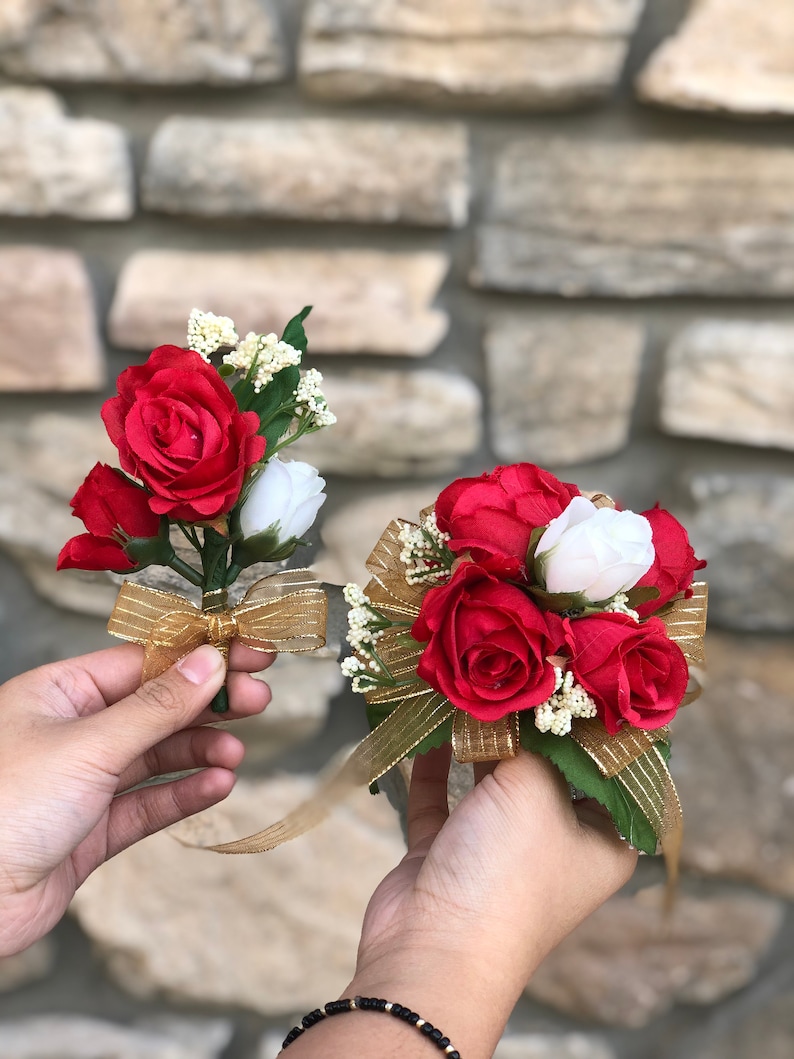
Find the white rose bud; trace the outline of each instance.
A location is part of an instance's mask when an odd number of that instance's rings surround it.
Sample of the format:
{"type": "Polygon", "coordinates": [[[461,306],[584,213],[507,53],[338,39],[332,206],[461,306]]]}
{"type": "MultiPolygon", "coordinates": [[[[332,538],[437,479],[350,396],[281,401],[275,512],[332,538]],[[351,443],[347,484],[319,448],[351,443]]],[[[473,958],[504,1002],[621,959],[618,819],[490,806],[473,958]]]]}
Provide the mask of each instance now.
{"type": "Polygon", "coordinates": [[[243,567],[262,561],[276,561],[287,558],[295,551],[300,539],[314,522],[318,512],[326,497],[323,491],[326,482],[311,465],[300,461],[284,462],[272,456],[254,483],[239,512],[239,525],[244,539],[235,545],[233,560],[243,567]]]}
{"type": "Polygon", "coordinates": [[[547,591],[554,593],[573,593],[582,595],[591,602],[602,602],[634,586],[650,568],[655,558],[651,526],[647,519],[633,512],[597,507],[589,500],[582,496],[574,498],[560,516],[551,521],[538,543],[534,558],[547,591]]]}

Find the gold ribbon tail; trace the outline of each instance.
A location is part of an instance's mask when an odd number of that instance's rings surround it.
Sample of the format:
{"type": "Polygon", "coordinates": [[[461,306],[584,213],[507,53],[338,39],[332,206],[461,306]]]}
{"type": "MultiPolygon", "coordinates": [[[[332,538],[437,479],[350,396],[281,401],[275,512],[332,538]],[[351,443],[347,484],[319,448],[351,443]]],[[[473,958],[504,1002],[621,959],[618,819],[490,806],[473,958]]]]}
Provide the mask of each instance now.
{"type": "Polygon", "coordinates": [[[262,831],[234,841],[212,845],[202,845],[174,835],[184,845],[226,854],[247,854],[270,850],[308,831],[327,817],[332,809],[341,802],[357,787],[374,782],[391,768],[450,716],[454,708],[441,696],[434,693],[418,709],[415,701],[409,700],[396,707],[352,752],[341,768],[333,768],[321,781],[313,796],[281,820],[262,831]]]}

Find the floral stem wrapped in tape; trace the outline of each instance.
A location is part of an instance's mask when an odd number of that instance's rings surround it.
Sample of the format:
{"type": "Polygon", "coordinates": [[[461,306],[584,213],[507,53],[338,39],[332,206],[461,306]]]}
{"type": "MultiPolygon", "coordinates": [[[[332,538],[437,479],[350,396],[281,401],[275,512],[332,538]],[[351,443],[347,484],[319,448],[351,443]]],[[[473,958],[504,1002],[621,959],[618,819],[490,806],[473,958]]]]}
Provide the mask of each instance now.
{"type": "MultiPolygon", "coordinates": [[[[289,322],[282,336],[249,334],[241,341],[230,318],[194,310],[189,319],[187,347],[158,346],[143,365],[127,368],[117,379],[118,394],[103,405],[102,418],[119,455],[120,469],[97,463],[71,501],[74,513],[88,530],[68,541],[60,553],[57,567],[134,573],[154,564],[170,568],[201,590],[201,610],[183,596],[130,582],[124,584],[109,622],[110,633],[145,646],[142,680],[152,679],[202,643],[214,643],[227,658],[232,638],[260,651],[308,651],[325,644],[326,595],[309,570],[288,570],[256,582],[236,607],[228,606],[228,590],[243,569],[258,562],[285,560],[297,549],[324,500],[324,480],[306,463],[280,461],[279,453],[298,438],[335,422],[319,389],[322,378],[314,368],[302,373],[299,366],[308,345],[303,325],[308,307],[289,322]],[[195,562],[176,554],[171,535],[177,526],[195,562]],[[220,362],[215,368],[210,357],[218,352],[220,362]]],[[[215,712],[225,712],[229,704],[224,687],[213,702],[215,712]]]]}

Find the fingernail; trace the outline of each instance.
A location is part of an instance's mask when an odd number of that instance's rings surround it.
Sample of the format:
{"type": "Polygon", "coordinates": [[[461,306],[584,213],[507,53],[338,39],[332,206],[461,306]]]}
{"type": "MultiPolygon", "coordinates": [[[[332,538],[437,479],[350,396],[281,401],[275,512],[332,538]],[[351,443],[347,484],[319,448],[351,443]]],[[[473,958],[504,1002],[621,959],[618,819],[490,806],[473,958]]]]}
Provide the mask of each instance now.
{"type": "Polygon", "coordinates": [[[197,685],[203,684],[216,674],[223,667],[223,659],[217,649],[210,645],[203,645],[189,654],[177,664],[177,668],[188,681],[197,685]]]}

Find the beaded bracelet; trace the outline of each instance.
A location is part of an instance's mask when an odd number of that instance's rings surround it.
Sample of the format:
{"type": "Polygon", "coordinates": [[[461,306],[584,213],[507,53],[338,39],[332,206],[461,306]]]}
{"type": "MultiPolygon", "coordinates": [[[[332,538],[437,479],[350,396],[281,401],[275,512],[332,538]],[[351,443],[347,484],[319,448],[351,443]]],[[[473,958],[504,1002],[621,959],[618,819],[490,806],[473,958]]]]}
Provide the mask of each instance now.
{"type": "Polygon", "coordinates": [[[322,1009],[318,1008],[303,1017],[300,1025],[293,1028],[283,1042],[282,1049],[285,1049],[308,1029],[326,1017],[357,1009],[389,1013],[416,1028],[441,1051],[451,1059],[460,1059],[460,1054],[441,1031],[433,1026],[408,1007],[381,999],[357,996],[353,999],[343,999],[327,1003],[322,1009]]]}

